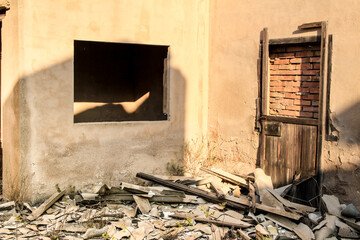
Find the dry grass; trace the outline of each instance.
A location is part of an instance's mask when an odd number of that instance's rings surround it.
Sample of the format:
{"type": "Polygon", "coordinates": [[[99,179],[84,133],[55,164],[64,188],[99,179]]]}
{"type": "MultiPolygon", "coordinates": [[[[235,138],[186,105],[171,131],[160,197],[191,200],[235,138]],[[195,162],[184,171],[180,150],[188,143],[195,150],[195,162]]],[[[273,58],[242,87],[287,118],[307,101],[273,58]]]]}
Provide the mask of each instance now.
{"type": "Polygon", "coordinates": [[[244,160],[241,156],[241,151],[240,146],[236,140],[225,140],[219,137],[215,140],[210,140],[204,137],[196,138],[186,142],[183,149],[183,159],[171,160],[167,165],[167,169],[171,175],[179,175],[188,174],[194,176],[204,175],[200,168],[202,167],[211,168],[213,167],[218,168],[235,173],[246,173],[253,164],[252,162],[244,160]]]}

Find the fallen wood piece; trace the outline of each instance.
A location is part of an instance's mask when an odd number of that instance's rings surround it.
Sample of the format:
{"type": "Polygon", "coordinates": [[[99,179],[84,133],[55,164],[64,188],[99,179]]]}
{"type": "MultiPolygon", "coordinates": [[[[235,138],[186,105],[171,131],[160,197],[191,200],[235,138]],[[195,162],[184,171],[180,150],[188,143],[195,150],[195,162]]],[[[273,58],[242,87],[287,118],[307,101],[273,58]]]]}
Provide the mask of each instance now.
{"type": "Polygon", "coordinates": [[[237,231],[239,235],[240,235],[242,239],[247,240],[251,240],[251,239],[246,233],[239,229],[237,231]]]}
{"type": "Polygon", "coordinates": [[[36,219],[40,216],[49,208],[58,200],[65,194],[65,190],[63,190],[63,191],[55,193],[48,199],[35,210],[32,212],[33,213],[26,218],[31,221],[36,219]]]}
{"type": "Polygon", "coordinates": [[[263,195],[266,193],[268,188],[273,189],[273,185],[271,177],[265,174],[265,172],[260,168],[256,168],[254,171],[255,180],[255,184],[257,188],[258,192],[260,196],[260,201],[262,201],[263,195]]]}
{"type": "Polygon", "coordinates": [[[219,169],[206,169],[208,168],[201,167],[200,170],[216,176],[222,179],[232,183],[236,185],[238,185],[242,187],[248,188],[248,185],[245,179],[242,178],[233,174],[229,173],[219,169]]]}
{"type": "MultiPolygon", "coordinates": [[[[215,194],[207,192],[203,190],[197,188],[189,187],[185,185],[174,182],[167,181],[148,174],[142,173],[137,173],[136,176],[137,177],[154,182],[161,184],[168,187],[183,191],[186,193],[198,196],[210,202],[217,203],[224,203],[224,200],[218,198],[215,194]]],[[[246,207],[242,204],[240,204],[235,202],[227,201],[226,205],[230,207],[232,207],[236,209],[243,209],[246,207]]]]}
{"type": "Polygon", "coordinates": [[[193,215],[181,214],[174,214],[169,216],[180,219],[185,219],[192,218],[190,219],[197,221],[195,222],[209,223],[216,224],[214,225],[224,226],[238,228],[246,228],[250,226],[246,225],[227,222],[215,220],[210,219],[206,218],[203,218],[193,217],[193,215]]]}
{"type": "Polygon", "coordinates": [[[287,229],[291,231],[295,232],[295,234],[299,236],[302,240],[308,240],[315,239],[315,237],[310,228],[306,225],[302,223],[298,224],[295,223],[285,218],[273,215],[274,214],[269,214],[265,216],[265,217],[270,220],[287,229]]]}
{"type": "Polygon", "coordinates": [[[122,182],[121,185],[121,189],[122,189],[129,192],[137,194],[149,194],[149,193],[154,195],[155,193],[160,194],[161,191],[158,190],[150,187],[145,187],[128,183],[124,182],[122,182]]]}
{"type": "Polygon", "coordinates": [[[286,199],[285,199],[278,194],[277,194],[275,190],[271,189],[267,189],[274,197],[284,205],[287,207],[292,208],[305,212],[309,213],[317,211],[316,210],[316,208],[300,204],[291,202],[286,199]]]}
{"type": "Polygon", "coordinates": [[[360,225],[354,222],[352,222],[342,217],[338,217],[348,225],[359,232],[360,232],[360,225]]]}
{"type": "Polygon", "coordinates": [[[134,196],[144,197],[148,199],[151,202],[161,202],[180,203],[189,203],[194,201],[185,197],[181,197],[177,195],[154,195],[134,194],[110,194],[112,195],[103,196],[102,199],[109,201],[135,201],[134,196]]]}
{"type": "Polygon", "coordinates": [[[217,197],[221,199],[224,199],[225,195],[225,194],[219,186],[214,182],[210,182],[210,185],[211,189],[215,191],[217,197]]]}
{"type": "Polygon", "coordinates": [[[7,203],[0,204],[0,211],[5,210],[9,210],[15,207],[15,202],[13,201],[9,201],[11,202],[5,202],[7,203]]]}
{"type": "Polygon", "coordinates": [[[337,216],[341,216],[341,208],[339,200],[336,196],[332,195],[328,195],[324,194],[322,197],[322,200],[324,203],[328,213],[337,216]]]}
{"type": "Polygon", "coordinates": [[[148,214],[151,210],[151,206],[148,200],[148,199],[134,195],[133,197],[136,203],[139,208],[139,209],[142,213],[143,214],[148,214]]]}
{"type": "MultiPolygon", "coordinates": [[[[255,206],[257,210],[265,211],[266,212],[271,213],[288,218],[295,220],[299,220],[302,216],[298,214],[290,212],[288,212],[271,207],[261,204],[256,203],[255,206]]],[[[248,206],[251,206],[251,204],[247,199],[242,197],[240,198],[238,198],[230,196],[226,196],[225,199],[232,202],[237,203],[248,206]]]]}
{"type": "Polygon", "coordinates": [[[289,184],[281,187],[279,187],[273,190],[277,193],[277,194],[283,197],[285,197],[281,194],[283,194],[285,190],[289,189],[290,190],[292,184],[289,184]]]}

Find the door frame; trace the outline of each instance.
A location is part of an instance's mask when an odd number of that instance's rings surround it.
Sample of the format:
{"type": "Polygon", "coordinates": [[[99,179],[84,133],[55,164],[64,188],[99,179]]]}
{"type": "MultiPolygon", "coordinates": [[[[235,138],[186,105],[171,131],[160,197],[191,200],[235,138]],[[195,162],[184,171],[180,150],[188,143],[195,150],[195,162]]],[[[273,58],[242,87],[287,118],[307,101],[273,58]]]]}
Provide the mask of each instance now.
{"type": "Polygon", "coordinates": [[[268,28],[264,28],[262,32],[262,49],[261,72],[261,91],[258,92],[261,94],[260,113],[257,120],[261,127],[259,153],[259,162],[260,168],[264,168],[265,154],[265,134],[264,127],[268,121],[275,121],[317,126],[317,131],[315,167],[316,178],[319,186],[319,194],[322,194],[323,170],[322,157],[323,143],[325,139],[326,123],[329,116],[327,115],[329,92],[327,91],[328,87],[327,68],[326,64],[328,55],[327,48],[328,43],[327,22],[324,21],[320,22],[302,24],[298,28],[299,31],[320,30],[320,36],[311,36],[275,39],[269,39],[268,28]],[[320,42],[320,68],[319,91],[319,115],[318,119],[293,118],[273,116],[269,116],[269,86],[270,82],[269,59],[269,45],[285,45],[290,44],[313,43],[315,42],[320,42]]]}

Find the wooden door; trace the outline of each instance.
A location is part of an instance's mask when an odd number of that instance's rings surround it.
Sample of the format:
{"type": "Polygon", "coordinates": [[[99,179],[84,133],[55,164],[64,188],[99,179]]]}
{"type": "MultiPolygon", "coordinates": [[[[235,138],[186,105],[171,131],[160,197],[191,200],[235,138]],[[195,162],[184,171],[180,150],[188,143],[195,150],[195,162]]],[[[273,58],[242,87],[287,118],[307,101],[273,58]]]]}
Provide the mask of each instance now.
{"type": "MultiPolygon", "coordinates": [[[[260,161],[260,166],[264,169],[265,173],[271,176],[275,188],[291,183],[295,175],[299,174],[303,177],[314,176],[318,173],[318,163],[320,147],[319,147],[322,100],[321,68],[322,44],[319,37],[268,40],[267,29],[265,29],[263,36],[262,92],[261,116],[260,161]]],[[[309,199],[316,194],[313,187],[311,194],[307,194],[309,199]]]]}

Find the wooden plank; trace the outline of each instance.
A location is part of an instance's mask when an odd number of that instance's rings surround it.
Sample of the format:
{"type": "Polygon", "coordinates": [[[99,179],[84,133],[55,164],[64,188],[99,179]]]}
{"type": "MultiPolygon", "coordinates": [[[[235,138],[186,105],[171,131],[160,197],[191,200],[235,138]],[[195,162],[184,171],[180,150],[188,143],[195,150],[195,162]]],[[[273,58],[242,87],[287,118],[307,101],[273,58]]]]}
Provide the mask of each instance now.
{"type": "Polygon", "coordinates": [[[333,35],[329,35],[328,42],[328,55],[327,74],[327,80],[326,99],[326,113],[325,122],[326,140],[329,141],[336,141],[338,140],[338,136],[334,136],[332,133],[331,126],[330,107],[330,99],[331,85],[332,67],[332,63],[333,43],[333,35]]]}
{"type": "Polygon", "coordinates": [[[320,192],[320,196],[322,193],[323,178],[322,159],[323,143],[325,139],[323,132],[325,127],[325,112],[326,94],[325,90],[327,85],[325,75],[326,74],[325,67],[326,57],[327,35],[327,22],[321,22],[321,44],[320,73],[319,96],[319,113],[317,135],[317,154],[316,161],[317,165],[316,169],[319,180],[320,192]]]}
{"type": "Polygon", "coordinates": [[[281,122],[286,123],[296,124],[305,125],[317,126],[318,122],[316,119],[306,118],[295,118],[276,116],[264,116],[260,117],[269,121],[281,122]]]}
{"type": "Polygon", "coordinates": [[[219,186],[214,182],[210,182],[210,185],[211,189],[215,191],[217,197],[221,199],[224,199],[225,195],[225,194],[219,186]]]}
{"type": "Polygon", "coordinates": [[[35,210],[32,212],[33,213],[26,218],[31,221],[36,219],[40,216],[49,208],[58,200],[65,194],[65,190],[63,190],[63,191],[55,193],[48,199],[35,210]]]}
{"type": "MultiPolygon", "coordinates": [[[[162,185],[183,191],[186,193],[198,196],[210,202],[217,203],[224,203],[224,200],[218,198],[215,194],[207,192],[203,190],[197,188],[189,187],[185,185],[174,182],[167,181],[148,174],[142,173],[137,173],[136,176],[137,177],[154,182],[158,183],[162,185]]],[[[240,204],[231,202],[227,202],[227,206],[237,209],[245,209],[245,206],[240,204]]]]}
{"type": "Polygon", "coordinates": [[[306,36],[304,37],[288,38],[274,39],[270,39],[269,41],[269,45],[279,45],[294,44],[311,43],[321,42],[319,41],[322,39],[318,36],[306,36]]]}
{"type": "Polygon", "coordinates": [[[139,208],[139,209],[142,213],[143,214],[148,214],[151,210],[151,206],[148,199],[146,198],[135,195],[133,197],[136,203],[139,208]]]}
{"type": "MultiPolygon", "coordinates": [[[[295,220],[299,220],[302,216],[298,214],[281,210],[268,206],[262,204],[256,203],[255,205],[256,209],[281,216],[295,220]]],[[[246,197],[241,197],[239,198],[231,196],[226,196],[225,199],[229,201],[227,202],[232,202],[242,204],[248,206],[252,205],[251,204],[246,197]]]]}
{"type": "Polygon", "coordinates": [[[248,188],[248,185],[245,179],[242,178],[233,174],[226,172],[220,169],[209,169],[202,167],[201,166],[200,170],[216,176],[220,178],[236,185],[238,185],[242,187],[248,188]]]}
{"type": "Polygon", "coordinates": [[[251,240],[251,239],[246,233],[239,229],[237,231],[243,240],[251,240]]]}
{"type": "Polygon", "coordinates": [[[299,26],[298,25],[298,29],[304,29],[317,28],[321,28],[323,23],[324,22],[314,22],[310,23],[306,23],[299,26]]]}
{"type": "Polygon", "coordinates": [[[279,201],[284,205],[287,207],[296,209],[300,211],[307,212],[315,212],[316,210],[316,208],[311,207],[304,205],[291,202],[286,199],[285,199],[278,194],[272,189],[268,189],[270,188],[266,189],[279,201]]]}
{"type": "Polygon", "coordinates": [[[262,39],[263,43],[262,48],[262,115],[269,115],[269,64],[269,43],[268,28],[264,28],[262,32],[262,39]]]}
{"type": "Polygon", "coordinates": [[[7,202],[0,204],[0,211],[7,210],[9,210],[15,207],[15,202],[13,201],[9,201],[11,202],[7,202]]]}
{"type": "Polygon", "coordinates": [[[209,223],[217,225],[222,226],[237,228],[245,228],[249,227],[249,225],[239,224],[229,222],[214,220],[207,218],[205,218],[193,217],[193,215],[183,214],[172,214],[174,215],[169,215],[174,218],[184,219],[188,219],[190,218],[196,221],[197,222],[209,223]]]}
{"type": "Polygon", "coordinates": [[[163,79],[163,114],[167,115],[168,113],[168,79],[168,58],[165,58],[164,61],[163,79]]]}

